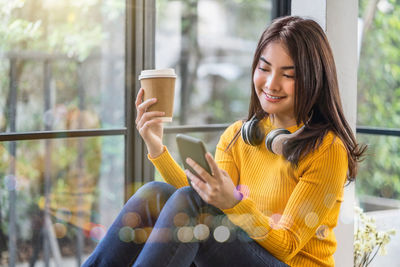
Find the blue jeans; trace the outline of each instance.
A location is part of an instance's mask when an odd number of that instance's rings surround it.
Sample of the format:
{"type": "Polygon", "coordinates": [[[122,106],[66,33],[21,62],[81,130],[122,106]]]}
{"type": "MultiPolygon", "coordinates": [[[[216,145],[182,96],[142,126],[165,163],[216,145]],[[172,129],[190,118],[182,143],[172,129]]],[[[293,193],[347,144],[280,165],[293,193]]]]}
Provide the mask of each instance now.
{"type": "Polygon", "coordinates": [[[204,202],[196,192],[190,187],[186,187],[178,189],[166,183],[158,182],[150,182],[139,189],[127,202],[105,236],[83,266],[108,266],[112,267],[125,266],[131,266],[160,267],[164,266],[179,267],[189,267],[193,263],[198,267],[205,266],[209,267],[220,266],[238,267],[247,266],[289,266],[274,257],[266,250],[253,240],[241,229],[229,221],[222,211],[204,202]]]}

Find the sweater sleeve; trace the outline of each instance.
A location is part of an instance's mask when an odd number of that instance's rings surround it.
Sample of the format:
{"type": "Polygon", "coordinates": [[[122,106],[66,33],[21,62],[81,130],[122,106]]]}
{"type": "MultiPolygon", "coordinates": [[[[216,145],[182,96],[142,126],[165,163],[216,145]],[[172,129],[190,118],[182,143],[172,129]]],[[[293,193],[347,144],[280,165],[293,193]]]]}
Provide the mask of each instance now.
{"type": "Polygon", "coordinates": [[[301,248],[309,241],[335,204],[335,202],[341,195],[345,181],[348,167],[347,154],[345,149],[342,143],[331,143],[320,153],[316,153],[307,166],[290,196],[284,210],[282,215],[276,215],[269,217],[262,213],[256,206],[255,202],[249,198],[241,200],[235,207],[223,211],[230,219],[234,223],[243,229],[252,238],[276,257],[281,260],[286,262],[296,255],[301,248]]]}
{"type": "Polygon", "coordinates": [[[170,184],[176,187],[176,188],[180,188],[185,186],[189,186],[189,184],[186,175],[180,166],[178,165],[169,152],[166,146],[164,146],[164,150],[162,154],[156,158],[152,158],[148,154],[148,159],[150,160],[160,173],[165,181],[170,184]]]}

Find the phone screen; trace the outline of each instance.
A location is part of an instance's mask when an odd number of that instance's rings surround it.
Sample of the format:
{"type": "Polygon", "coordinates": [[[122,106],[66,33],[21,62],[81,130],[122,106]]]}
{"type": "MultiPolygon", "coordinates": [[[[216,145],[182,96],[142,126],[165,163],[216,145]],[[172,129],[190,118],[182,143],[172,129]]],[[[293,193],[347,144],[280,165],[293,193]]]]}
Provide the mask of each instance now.
{"type": "MultiPolygon", "coordinates": [[[[198,175],[186,162],[186,158],[190,157],[192,159],[210,174],[212,173],[210,166],[206,160],[205,155],[207,152],[206,148],[203,142],[199,139],[187,135],[181,134],[177,134],[176,139],[179,153],[182,161],[185,168],[190,170],[193,174],[198,175]]],[[[190,185],[190,179],[188,179],[189,183],[190,185]]]]}

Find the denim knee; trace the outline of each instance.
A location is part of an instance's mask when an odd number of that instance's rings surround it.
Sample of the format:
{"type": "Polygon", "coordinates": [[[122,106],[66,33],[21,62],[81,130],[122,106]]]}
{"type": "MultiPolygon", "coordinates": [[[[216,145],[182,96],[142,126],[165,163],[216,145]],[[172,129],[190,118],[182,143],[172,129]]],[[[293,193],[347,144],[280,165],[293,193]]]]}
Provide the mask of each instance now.
{"type": "Polygon", "coordinates": [[[187,187],[182,187],[178,189],[174,192],[173,196],[177,198],[199,198],[199,196],[197,192],[191,187],[189,186],[185,186],[187,187]]]}
{"type": "Polygon", "coordinates": [[[151,201],[158,199],[164,202],[166,202],[171,195],[176,191],[176,188],[168,183],[156,181],[152,181],[145,184],[130,198],[126,204],[127,205],[129,206],[129,203],[133,202],[138,199],[146,200],[151,201]]]}
{"type": "Polygon", "coordinates": [[[144,197],[150,195],[157,194],[161,194],[172,195],[176,190],[176,188],[168,183],[156,181],[152,181],[143,185],[137,192],[141,197],[144,197]]]}
{"type": "Polygon", "coordinates": [[[177,189],[174,193],[170,198],[169,202],[177,209],[182,210],[184,210],[188,208],[192,211],[195,212],[202,208],[202,207],[207,205],[193,188],[189,186],[188,186],[177,189]]]}

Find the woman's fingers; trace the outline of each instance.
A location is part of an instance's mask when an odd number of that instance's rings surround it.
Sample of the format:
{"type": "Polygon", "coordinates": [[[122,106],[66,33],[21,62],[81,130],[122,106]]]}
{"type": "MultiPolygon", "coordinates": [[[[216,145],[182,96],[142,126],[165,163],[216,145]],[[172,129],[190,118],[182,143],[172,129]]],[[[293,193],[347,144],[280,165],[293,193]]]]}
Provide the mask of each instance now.
{"type": "Polygon", "coordinates": [[[142,112],[146,112],[146,111],[149,107],[157,102],[157,99],[155,98],[150,98],[152,99],[148,99],[144,101],[138,105],[137,109],[142,112]]]}
{"type": "Polygon", "coordinates": [[[140,88],[140,89],[137,96],[135,103],[136,109],[142,102],[142,97],[143,99],[144,92],[143,88],[140,88]]]}
{"type": "Polygon", "coordinates": [[[200,177],[202,179],[206,182],[208,183],[212,183],[214,182],[210,174],[202,167],[193,160],[191,158],[187,158],[186,161],[200,177]]]}
{"type": "Polygon", "coordinates": [[[191,181],[192,186],[195,190],[201,197],[202,199],[208,203],[209,199],[207,193],[206,195],[207,189],[207,184],[195,175],[188,170],[185,170],[185,172],[187,176],[191,181]]]}
{"type": "Polygon", "coordinates": [[[154,99],[149,99],[139,104],[136,109],[137,109],[137,115],[135,123],[136,121],[136,125],[141,118],[142,118],[143,114],[145,114],[147,109],[153,104],[157,102],[157,99],[153,98],[154,99]]]}
{"type": "Polygon", "coordinates": [[[205,156],[206,159],[212,171],[214,178],[215,176],[218,180],[220,177],[220,170],[217,164],[213,158],[214,157],[210,154],[212,153],[207,152],[205,156]]]}
{"type": "Polygon", "coordinates": [[[196,184],[197,185],[201,188],[205,190],[206,183],[194,174],[188,170],[185,170],[185,172],[187,176],[192,182],[192,184],[196,184]]]}
{"type": "Polygon", "coordinates": [[[145,122],[140,128],[138,128],[139,133],[142,135],[143,132],[147,130],[151,127],[158,124],[162,124],[163,122],[163,120],[159,118],[156,118],[145,122]]]}
{"type": "Polygon", "coordinates": [[[139,106],[142,104],[143,100],[144,90],[141,88],[139,91],[139,92],[136,99],[135,104],[137,112],[137,116],[135,122],[137,124],[144,112],[144,110],[139,109],[139,106]]]}
{"type": "Polygon", "coordinates": [[[138,124],[139,122],[142,118],[143,114],[145,114],[147,109],[152,105],[156,103],[158,99],[154,98],[148,99],[144,101],[143,100],[144,91],[142,87],[139,91],[139,92],[136,99],[135,104],[137,112],[135,123],[138,124]]]}
{"type": "Polygon", "coordinates": [[[166,114],[164,113],[166,112],[155,111],[151,111],[153,112],[146,112],[140,117],[136,123],[138,131],[139,130],[140,130],[146,122],[150,121],[151,120],[156,118],[161,117],[166,114]]]}

